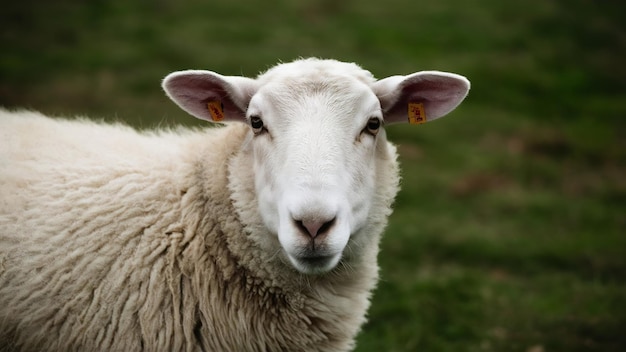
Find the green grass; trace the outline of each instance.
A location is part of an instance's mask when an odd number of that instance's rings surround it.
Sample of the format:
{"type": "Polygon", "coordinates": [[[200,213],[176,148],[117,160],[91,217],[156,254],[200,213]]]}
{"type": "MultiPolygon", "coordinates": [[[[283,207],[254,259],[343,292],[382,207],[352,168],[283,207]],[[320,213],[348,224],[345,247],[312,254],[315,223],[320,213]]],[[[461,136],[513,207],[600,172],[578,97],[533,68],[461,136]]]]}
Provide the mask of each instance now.
{"type": "Polygon", "coordinates": [[[519,4],[492,0],[388,1],[211,1],[42,1],[25,0],[5,4],[0,14],[0,106],[32,108],[53,115],[84,115],[127,122],[140,127],[174,124],[199,124],[168,101],[160,90],[160,79],[173,70],[204,67],[225,74],[254,75],[277,62],[304,56],[330,57],[359,63],[379,77],[430,68],[466,74],[474,84],[466,102],[448,118],[416,128],[390,126],[388,136],[400,146],[404,183],[382,245],[380,257],[382,279],[374,296],[368,322],[359,336],[357,351],[622,351],[626,349],[626,101],[626,30],[622,19],[625,7],[616,1],[527,1],[519,4]]]}

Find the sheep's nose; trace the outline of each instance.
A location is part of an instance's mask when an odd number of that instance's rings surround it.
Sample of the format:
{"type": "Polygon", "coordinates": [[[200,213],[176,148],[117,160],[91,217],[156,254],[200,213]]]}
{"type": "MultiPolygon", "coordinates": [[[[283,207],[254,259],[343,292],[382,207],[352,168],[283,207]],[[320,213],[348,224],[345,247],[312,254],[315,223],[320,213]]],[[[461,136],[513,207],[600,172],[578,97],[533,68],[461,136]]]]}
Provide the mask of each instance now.
{"type": "Polygon", "coordinates": [[[329,220],[312,219],[294,220],[295,223],[302,233],[307,235],[313,239],[317,237],[325,234],[328,232],[335,222],[336,218],[334,217],[329,220]]]}

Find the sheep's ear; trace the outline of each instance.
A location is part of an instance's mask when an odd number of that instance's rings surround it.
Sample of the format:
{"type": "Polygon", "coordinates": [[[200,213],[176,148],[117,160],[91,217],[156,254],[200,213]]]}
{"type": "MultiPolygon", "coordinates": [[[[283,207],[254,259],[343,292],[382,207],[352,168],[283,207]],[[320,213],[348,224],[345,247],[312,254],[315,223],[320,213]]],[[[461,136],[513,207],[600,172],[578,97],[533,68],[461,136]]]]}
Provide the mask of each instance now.
{"type": "Polygon", "coordinates": [[[436,119],[447,114],[457,107],[466,96],[470,88],[470,83],[465,77],[450,73],[435,71],[423,71],[404,76],[393,76],[379,80],[374,84],[373,89],[380,101],[386,123],[422,123],[436,119]]]}
{"type": "Polygon", "coordinates": [[[194,70],[173,72],[164,78],[162,85],[167,95],[179,106],[185,111],[198,118],[213,122],[234,121],[245,121],[245,116],[249,101],[257,89],[256,81],[250,78],[235,76],[224,76],[210,71],[194,70]]]}

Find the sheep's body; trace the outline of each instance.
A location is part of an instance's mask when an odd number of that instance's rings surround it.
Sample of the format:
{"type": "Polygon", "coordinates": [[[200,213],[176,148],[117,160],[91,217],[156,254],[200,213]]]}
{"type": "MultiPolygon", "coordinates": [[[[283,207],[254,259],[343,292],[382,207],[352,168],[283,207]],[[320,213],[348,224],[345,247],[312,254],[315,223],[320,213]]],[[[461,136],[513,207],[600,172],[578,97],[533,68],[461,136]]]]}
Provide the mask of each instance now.
{"type": "Polygon", "coordinates": [[[433,71],[377,80],[356,65],[329,60],[304,60],[278,66],[256,79],[223,76],[207,71],[182,71],[165,78],[164,89],[173,100],[192,115],[209,120],[237,120],[251,125],[233,123],[223,128],[142,133],[121,125],[107,125],[81,120],[50,119],[37,113],[0,111],[0,350],[83,351],[342,351],[351,349],[365,316],[378,275],[377,256],[379,239],[387,220],[399,181],[395,147],[387,141],[381,123],[406,121],[407,105],[418,100],[422,114],[437,119],[453,109],[465,96],[470,84],[461,76],[433,71]]]}
{"type": "Polygon", "coordinates": [[[177,350],[346,350],[352,345],[352,338],[363,321],[370,289],[375,285],[376,263],[323,278],[308,278],[288,268],[277,269],[268,254],[256,251],[238,221],[229,190],[240,186],[228,182],[229,167],[237,167],[237,152],[247,129],[243,124],[202,131],[165,132],[158,135],[139,134],[126,127],[102,125],[86,122],[52,120],[33,113],[1,113],[0,120],[0,346],[30,350],[172,351],[177,350]]]}

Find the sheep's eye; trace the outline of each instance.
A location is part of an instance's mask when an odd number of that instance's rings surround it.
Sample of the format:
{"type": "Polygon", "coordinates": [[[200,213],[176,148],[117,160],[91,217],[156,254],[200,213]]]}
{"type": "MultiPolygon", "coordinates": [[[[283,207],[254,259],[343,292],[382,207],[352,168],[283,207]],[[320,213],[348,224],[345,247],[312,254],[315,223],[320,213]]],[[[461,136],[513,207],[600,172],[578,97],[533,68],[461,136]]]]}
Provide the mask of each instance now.
{"type": "Polygon", "coordinates": [[[261,118],[257,116],[252,116],[250,119],[250,124],[252,128],[254,133],[257,134],[263,131],[264,126],[263,122],[261,118]]]}
{"type": "Polygon", "coordinates": [[[366,126],[366,129],[370,134],[375,135],[377,134],[380,128],[381,124],[381,122],[379,118],[373,117],[374,118],[370,118],[366,126]]]}

